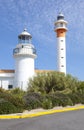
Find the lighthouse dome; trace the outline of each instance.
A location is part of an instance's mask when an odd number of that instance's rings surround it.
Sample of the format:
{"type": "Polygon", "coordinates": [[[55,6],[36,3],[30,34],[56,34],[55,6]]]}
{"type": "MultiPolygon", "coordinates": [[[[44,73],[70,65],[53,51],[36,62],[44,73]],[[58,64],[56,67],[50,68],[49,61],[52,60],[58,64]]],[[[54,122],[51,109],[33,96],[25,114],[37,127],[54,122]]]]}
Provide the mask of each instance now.
{"type": "Polygon", "coordinates": [[[23,32],[18,36],[19,39],[23,38],[24,40],[25,37],[29,39],[30,38],[31,40],[32,37],[30,33],[28,33],[26,27],[23,32]]]}
{"type": "Polygon", "coordinates": [[[58,17],[57,15],[57,20],[64,20],[64,15],[61,13],[59,13],[58,17]]]}
{"type": "Polygon", "coordinates": [[[22,33],[18,35],[18,39],[19,43],[24,43],[22,44],[27,43],[31,43],[31,41],[32,37],[30,33],[28,33],[26,27],[22,33]]]}

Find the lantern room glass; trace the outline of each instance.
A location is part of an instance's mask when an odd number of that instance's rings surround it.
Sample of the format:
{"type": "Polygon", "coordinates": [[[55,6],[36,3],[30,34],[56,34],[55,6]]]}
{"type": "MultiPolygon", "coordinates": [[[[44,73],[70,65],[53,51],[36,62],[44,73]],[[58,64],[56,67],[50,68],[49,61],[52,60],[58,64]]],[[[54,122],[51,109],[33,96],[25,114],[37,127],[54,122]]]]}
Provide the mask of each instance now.
{"type": "Polygon", "coordinates": [[[26,35],[21,35],[23,36],[18,37],[18,42],[22,44],[31,44],[31,37],[26,35]]]}

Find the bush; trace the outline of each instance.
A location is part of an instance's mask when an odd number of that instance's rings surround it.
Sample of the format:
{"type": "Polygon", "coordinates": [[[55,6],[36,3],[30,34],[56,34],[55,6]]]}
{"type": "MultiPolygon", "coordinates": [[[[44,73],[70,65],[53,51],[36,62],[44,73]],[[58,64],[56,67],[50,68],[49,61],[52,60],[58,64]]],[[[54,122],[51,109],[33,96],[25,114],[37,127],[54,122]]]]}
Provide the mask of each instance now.
{"type": "Polygon", "coordinates": [[[68,97],[66,95],[65,97],[61,97],[60,99],[61,103],[60,105],[64,107],[69,105],[70,106],[74,105],[73,104],[72,100],[68,97]]]}
{"type": "Polygon", "coordinates": [[[10,102],[3,99],[0,99],[0,114],[5,114],[14,113],[18,112],[18,109],[11,103],[10,102]]]}
{"type": "Polygon", "coordinates": [[[24,108],[24,102],[22,98],[18,97],[11,93],[12,92],[7,90],[1,89],[0,90],[0,114],[5,114],[18,112],[16,113],[21,112],[22,112],[24,108]]]}
{"type": "Polygon", "coordinates": [[[18,97],[22,99],[22,97],[26,94],[24,93],[27,93],[19,88],[15,88],[11,90],[8,90],[10,94],[11,93],[13,95],[15,96],[13,97],[18,97]]]}
{"type": "Polygon", "coordinates": [[[80,103],[81,103],[81,97],[78,95],[80,94],[74,93],[70,94],[68,94],[68,96],[72,101],[73,105],[80,103]]]}
{"type": "Polygon", "coordinates": [[[47,94],[53,91],[55,92],[56,90],[61,91],[65,89],[66,87],[66,75],[65,77],[64,73],[55,72],[51,71],[52,72],[46,72],[37,74],[33,79],[30,79],[28,86],[28,91],[33,92],[40,92],[42,94],[47,94]]]}
{"type": "Polygon", "coordinates": [[[80,102],[78,102],[84,104],[84,94],[80,93],[77,93],[77,97],[78,96],[80,102]]]}
{"type": "Polygon", "coordinates": [[[5,92],[6,90],[0,87],[0,92],[5,92]]]}
{"type": "Polygon", "coordinates": [[[53,107],[58,106],[63,106],[63,107],[68,105],[72,106],[70,105],[74,105],[73,104],[71,100],[67,95],[60,93],[53,93],[55,94],[50,94],[49,97],[52,102],[52,105],[53,107]]]}
{"type": "Polygon", "coordinates": [[[25,108],[29,110],[37,108],[42,107],[42,104],[43,96],[41,96],[41,95],[37,93],[30,92],[28,93],[27,94],[24,98],[25,102],[25,108]]]}
{"type": "Polygon", "coordinates": [[[51,94],[48,96],[52,103],[52,105],[53,107],[58,106],[60,105],[60,101],[58,97],[54,94],[51,94]]]}
{"type": "Polygon", "coordinates": [[[43,101],[42,104],[42,108],[46,109],[50,109],[53,108],[52,104],[52,100],[47,96],[45,96],[43,101]]]}
{"type": "Polygon", "coordinates": [[[7,101],[11,103],[15,106],[19,108],[23,108],[24,106],[24,101],[21,99],[17,97],[16,97],[10,93],[4,92],[0,92],[0,100],[2,98],[7,101]]]}

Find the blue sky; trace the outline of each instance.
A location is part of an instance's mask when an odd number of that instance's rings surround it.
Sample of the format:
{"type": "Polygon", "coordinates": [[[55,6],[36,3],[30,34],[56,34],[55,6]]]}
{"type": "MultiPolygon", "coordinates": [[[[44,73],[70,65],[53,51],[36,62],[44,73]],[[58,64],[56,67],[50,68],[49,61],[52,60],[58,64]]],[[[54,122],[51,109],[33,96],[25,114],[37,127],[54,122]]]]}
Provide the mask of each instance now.
{"type": "Polygon", "coordinates": [[[64,14],[65,18],[68,22],[68,30],[66,38],[67,52],[67,73],[68,73],[76,77],[81,80],[84,80],[84,1],[82,0],[0,0],[0,60],[0,69],[14,69],[14,61],[12,53],[12,51],[16,46],[18,42],[18,38],[17,37],[23,30],[25,26],[27,28],[29,33],[31,33],[32,37],[32,42],[36,48],[37,50],[37,54],[38,56],[35,62],[35,68],[39,69],[52,70],[57,70],[56,53],[56,36],[54,30],[54,23],[56,19],[59,12],[61,12],[64,14]]]}

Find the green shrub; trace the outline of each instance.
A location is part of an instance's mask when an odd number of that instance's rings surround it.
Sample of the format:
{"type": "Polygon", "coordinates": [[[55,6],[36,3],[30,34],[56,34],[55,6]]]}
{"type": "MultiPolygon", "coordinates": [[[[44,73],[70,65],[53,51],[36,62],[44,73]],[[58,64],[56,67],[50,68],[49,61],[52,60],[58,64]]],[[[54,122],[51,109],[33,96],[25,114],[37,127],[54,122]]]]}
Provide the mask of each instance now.
{"type": "Polygon", "coordinates": [[[19,88],[15,88],[11,90],[9,90],[9,94],[10,93],[16,97],[18,97],[22,99],[26,92],[22,90],[19,88]]]}
{"type": "Polygon", "coordinates": [[[72,106],[73,105],[72,101],[66,94],[60,93],[56,93],[56,95],[59,99],[60,103],[59,105],[64,107],[65,106],[69,105],[72,106]]]}
{"type": "Polygon", "coordinates": [[[55,93],[57,91],[64,91],[64,93],[68,93],[71,92],[69,93],[73,92],[77,92],[78,88],[78,87],[80,84],[79,80],[77,78],[73,77],[70,75],[66,75],[63,73],[52,71],[50,72],[46,72],[37,74],[34,78],[30,79],[28,86],[28,91],[33,92],[37,92],[38,94],[38,92],[42,94],[48,94],[53,92],[55,93]]]}
{"type": "Polygon", "coordinates": [[[42,94],[47,94],[53,91],[55,92],[56,90],[61,91],[65,89],[66,87],[66,75],[65,77],[64,73],[54,72],[56,71],[52,71],[50,72],[46,72],[37,74],[33,79],[30,79],[28,86],[28,91],[33,92],[40,92],[42,94]]]}
{"type": "Polygon", "coordinates": [[[52,107],[59,106],[59,98],[54,95],[55,94],[49,94],[48,97],[51,101],[52,103],[52,107]]]}
{"type": "Polygon", "coordinates": [[[60,93],[53,93],[55,94],[50,94],[49,97],[51,100],[52,101],[52,105],[53,107],[58,106],[64,106],[71,105],[69,106],[73,105],[72,101],[71,100],[67,95],[60,93]]]}
{"type": "Polygon", "coordinates": [[[42,108],[47,109],[49,109],[53,108],[52,103],[52,101],[50,99],[46,98],[45,98],[42,103],[42,108]]]}
{"type": "Polygon", "coordinates": [[[66,96],[62,98],[61,96],[60,101],[61,99],[61,104],[60,105],[64,107],[69,105],[70,106],[74,105],[73,104],[72,100],[68,97],[66,96]]]}
{"type": "Polygon", "coordinates": [[[15,106],[19,108],[23,108],[24,106],[24,101],[20,98],[16,97],[10,93],[4,92],[0,92],[0,98],[4,98],[2,99],[6,100],[11,103],[15,106]]]}
{"type": "Polygon", "coordinates": [[[29,110],[37,108],[42,107],[42,102],[43,98],[40,94],[31,92],[27,93],[28,94],[24,97],[25,103],[25,108],[29,110]]]}
{"type": "Polygon", "coordinates": [[[84,104],[84,94],[82,93],[76,93],[77,97],[79,100],[78,104],[79,103],[80,103],[84,104]]]}
{"type": "Polygon", "coordinates": [[[0,92],[5,92],[6,90],[0,87],[0,92]]]}
{"type": "Polygon", "coordinates": [[[18,109],[11,103],[10,102],[3,99],[0,99],[0,114],[5,114],[14,113],[18,112],[18,109]]]}
{"type": "Polygon", "coordinates": [[[71,93],[73,94],[68,94],[68,96],[72,101],[73,105],[80,103],[81,103],[81,97],[76,93],[71,93]]]}

